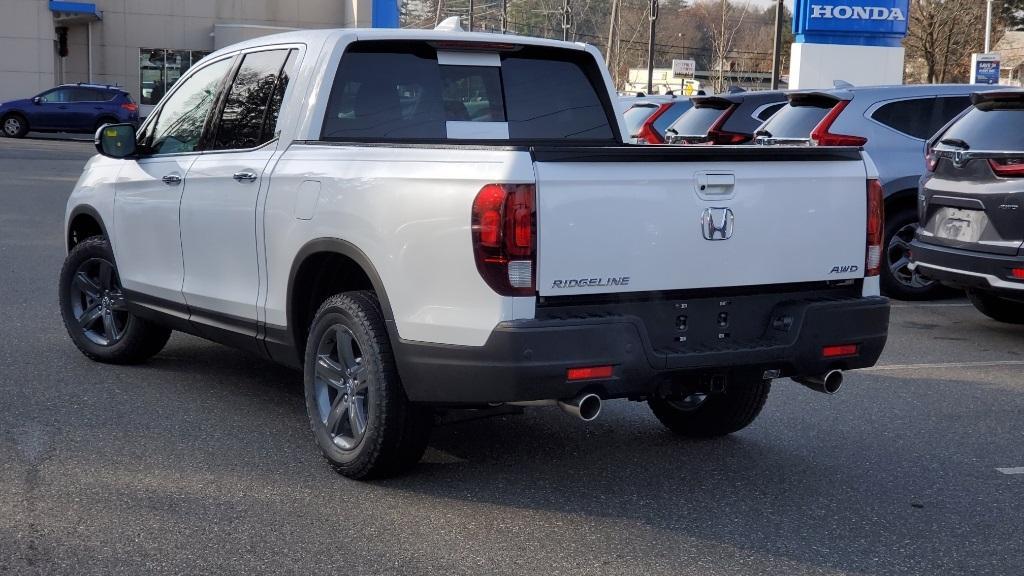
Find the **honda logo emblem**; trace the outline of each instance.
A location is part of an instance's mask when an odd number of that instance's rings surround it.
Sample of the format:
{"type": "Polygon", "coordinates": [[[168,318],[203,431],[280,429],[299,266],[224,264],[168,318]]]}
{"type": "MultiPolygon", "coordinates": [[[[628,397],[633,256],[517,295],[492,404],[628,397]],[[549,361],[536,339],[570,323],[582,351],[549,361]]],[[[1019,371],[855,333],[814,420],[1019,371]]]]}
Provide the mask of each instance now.
{"type": "Polygon", "coordinates": [[[961,150],[956,150],[953,154],[953,162],[954,166],[958,168],[962,168],[965,164],[965,153],[961,150]]]}
{"type": "Polygon", "coordinates": [[[732,237],[734,226],[734,214],[730,208],[706,208],[702,215],[702,231],[705,239],[712,241],[721,240],[726,240],[732,237]]]}

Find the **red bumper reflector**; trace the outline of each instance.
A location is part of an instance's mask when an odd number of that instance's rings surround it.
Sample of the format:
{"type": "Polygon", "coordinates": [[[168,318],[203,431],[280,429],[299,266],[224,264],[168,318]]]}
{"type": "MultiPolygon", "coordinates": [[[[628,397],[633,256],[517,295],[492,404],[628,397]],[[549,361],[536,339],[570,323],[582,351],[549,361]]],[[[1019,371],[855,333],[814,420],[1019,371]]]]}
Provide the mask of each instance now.
{"type": "Polygon", "coordinates": [[[1019,279],[1024,280],[1024,268],[1012,268],[1011,271],[1011,276],[1015,279],[1019,279]]]}
{"type": "Polygon", "coordinates": [[[846,344],[844,345],[836,345],[826,346],[822,348],[822,358],[833,358],[851,356],[857,355],[859,347],[855,344],[846,344]]]}
{"type": "Polygon", "coordinates": [[[567,371],[567,380],[571,381],[592,379],[609,378],[613,376],[613,366],[609,365],[605,366],[600,366],[569,368],[567,371]]]}

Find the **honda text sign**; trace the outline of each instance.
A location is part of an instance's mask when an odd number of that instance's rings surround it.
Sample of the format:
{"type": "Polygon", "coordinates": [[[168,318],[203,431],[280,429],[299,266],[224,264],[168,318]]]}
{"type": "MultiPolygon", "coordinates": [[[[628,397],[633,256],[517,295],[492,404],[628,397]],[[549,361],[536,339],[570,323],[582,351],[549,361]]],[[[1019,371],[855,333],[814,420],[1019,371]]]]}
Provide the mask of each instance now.
{"type": "Polygon", "coordinates": [[[795,0],[795,16],[793,22],[793,30],[797,42],[825,44],[844,44],[886,46],[898,46],[906,34],[909,15],[909,0],[795,0]]]}

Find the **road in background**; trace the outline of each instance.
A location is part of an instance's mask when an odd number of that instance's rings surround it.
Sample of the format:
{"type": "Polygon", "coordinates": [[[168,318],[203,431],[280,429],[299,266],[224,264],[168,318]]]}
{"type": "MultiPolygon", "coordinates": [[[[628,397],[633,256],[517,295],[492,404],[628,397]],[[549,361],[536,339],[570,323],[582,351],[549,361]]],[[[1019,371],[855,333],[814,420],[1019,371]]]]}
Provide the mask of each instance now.
{"type": "Polygon", "coordinates": [[[67,339],[57,307],[56,280],[63,257],[61,222],[66,199],[93,147],[79,142],[0,139],[0,296],[0,574],[216,573],[741,575],[746,574],[1020,574],[1024,553],[1024,474],[1012,473],[1024,460],[1024,328],[990,322],[962,301],[895,305],[888,348],[879,367],[851,374],[838,396],[819,395],[789,381],[778,381],[760,419],[738,435],[704,442],[678,439],[663,429],[642,403],[607,402],[600,419],[588,425],[549,409],[438,427],[424,461],[411,475],[362,484],[341,478],[320,458],[307,427],[300,374],[231,349],[180,334],[149,364],[132,367],[106,366],[86,360],[67,339]]]}

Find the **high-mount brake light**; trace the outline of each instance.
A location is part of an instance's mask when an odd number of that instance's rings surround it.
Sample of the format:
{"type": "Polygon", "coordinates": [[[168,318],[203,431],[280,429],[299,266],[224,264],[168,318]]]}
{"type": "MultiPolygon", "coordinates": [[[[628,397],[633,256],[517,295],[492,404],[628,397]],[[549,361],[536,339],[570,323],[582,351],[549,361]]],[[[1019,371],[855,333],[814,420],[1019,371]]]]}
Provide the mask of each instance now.
{"type": "Polygon", "coordinates": [[[499,294],[506,296],[531,296],[535,294],[536,232],[535,187],[531,184],[487,184],[477,194],[472,204],[471,223],[473,248],[477,269],[487,284],[499,294]]]}
{"type": "Polygon", "coordinates": [[[832,107],[828,113],[815,127],[810,134],[810,138],[813,143],[818,146],[862,146],[867,143],[867,138],[852,135],[836,134],[830,132],[832,125],[849,103],[849,100],[842,100],[832,107]]]}
{"type": "Polygon", "coordinates": [[[866,236],[865,277],[876,276],[880,274],[882,259],[882,250],[884,231],[884,195],[882,186],[877,179],[868,179],[867,184],[867,211],[866,236]]]}
{"type": "Polygon", "coordinates": [[[1019,177],[1024,176],[1024,157],[1020,158],[990,159],[989,164],[995,174],[1001,177],[1019,177]]]}
{"type": "Polygon", "coordinates": [[[511,43],[483,42],[443,40],[429,42],[430,45],[439,50],[468,51],[494,51],[505,52],[518,50],[521,46],[511,43]]]}
{"type": "Polygon", "coordinates": [[[722,130],[722,127],[738,106],[733,104],[723,111],[723,112],[709,129],[707,135],[707,143],[718,145],[731,145],[742,144],[750,140],[752,136],[745,134],[722,130]]]}

